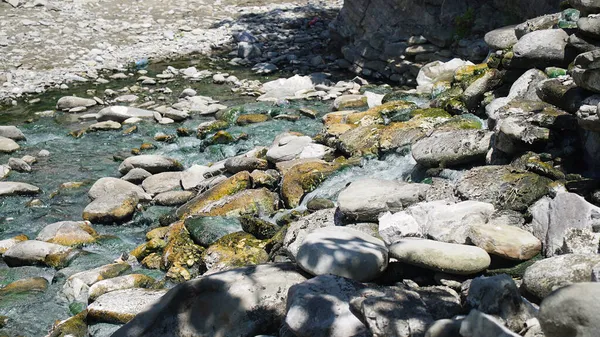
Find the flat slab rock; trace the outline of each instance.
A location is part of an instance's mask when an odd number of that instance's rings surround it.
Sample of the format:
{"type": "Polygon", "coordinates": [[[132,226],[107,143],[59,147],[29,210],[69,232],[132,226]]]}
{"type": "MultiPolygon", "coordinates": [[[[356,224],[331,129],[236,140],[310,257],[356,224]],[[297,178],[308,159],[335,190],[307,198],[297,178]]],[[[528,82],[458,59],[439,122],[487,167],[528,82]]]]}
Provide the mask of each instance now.
{"type": "Polygon", "coordinates": [[[464,245],[447,243],[430,240],[418,239],[405,239],[397,242],[389,247],[391,257],[396,258],[398,261],[445,273],[463,275],[468,275],[480,272],[488,268],[491,262],[490,257],[487,252],[482,249],[477,247],[464,245]]]}
{"type": "Polygon", "coordinates": [[[37,194],[41,191],[39,187],[30,184],[19,182],[0,182],[0,196],[24,195],[30,195],[37,194]]]}
{"type": "Polygon", "coordinates": [[[136,315],[149,309],[159,302],[160,298],[166,294],[168,290],[155,290],[139,288],[118,290],[101,295],[93,303],[88,306],[88,319],[94,322],[98,322],[118,324],[123,324],[132,320],[136,315]]]}
{"type": "Polygon", "coordinates": [[[357,230],[345,227],[337,226],[317,229],[306,236],[299,249],[296,259],[299,266],[306,271],[314,275],[332,274],[345,277],[359,281],[369,281],[375,279],[387,268],[388,260],[388,250],[383,241],[357,230]]]}
{"type": "Polygon", "coordinates": [[[7,250],[3,255],[3,260],[8,266],[13,267],[32,265],[38,265],[54,267],[58,267],[65,266],[75,254],[75,251],[71,248],[66,246],[34,240],[27,240],[18,243],[7,250]]]}

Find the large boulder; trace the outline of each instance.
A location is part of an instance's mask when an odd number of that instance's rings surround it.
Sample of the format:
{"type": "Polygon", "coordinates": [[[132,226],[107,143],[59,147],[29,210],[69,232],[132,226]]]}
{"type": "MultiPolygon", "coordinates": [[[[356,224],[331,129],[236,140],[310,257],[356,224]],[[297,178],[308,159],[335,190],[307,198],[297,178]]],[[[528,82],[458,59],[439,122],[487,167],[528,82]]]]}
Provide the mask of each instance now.
{"type": "Polygon", "coordinates": [[[429,136],[421,139],[415,142],[412,147],[412,154],[417,163],[425,167],[435,167],[439,166],[448,167],[464,164],[476,161],[484,161],[490,145],[490,141],[493,133],[485,130],[459,130],[455,131],[449,131],[435,132],[429,136]]]}
{"type": "Polygon", "coordinates": [[[305,276],[297,272],[293,264],[269,264],[240,268],[205,276],[179,285],[169,291],[157,304],[140,314],[112,335],[116,337],[133,336],[204,336],[208,337],[241,336],[253,336],[261,334],[273,334],[278,330],[286,311],[285,303],[288,289],[292,286],[306,280],[305,276]]]}
{"type": "Polygon", "coordinates": [[[579,10],[585,15],[592,14],[600,13],[600,4],[595,0],[570,0],[569,3],[570,5],[579,10]]]}
{"type": "Polygon", "coordinates": [[[566,48],[569,35],[563,29],[545,29],[534,31],[520,38],[518,42],[513,47],[514,56],[511,61],[511,66],[521,68],[545,67],[552,66],[566,66],[570,61],[566,48]]]}
{"type": "Polygon", "coordinates": [[[564,337],[568,336],[587,337],[596,336],[600,330],[600,322],[597,318],[597,314],[600,309],[600,283],[580,283],[561,288],[547,296],[541,303],[538,319],[546,337],[564,337]]]}
{"type": "Polygon", "coordinates": [[[186,228],[194,242],[204,247],[208,247],[224,236],[233,233],[243,231],[242,226],[240,222],[237,218],[219,217],[193,216],[185,219],[184,223],[186,228]]]}
{"type": "Polygon", "coordinates": [[[137,195],[133,193],[128,194],[114,195],[107,195],[96,199],[86,206],[83,211],[82,218],[93,223],[112,224],[117,223],[122,223],[130,220],[134,213],[139,202],[137,195]]]}
{"type": "Polygon", "coordinates": [[[104,177],[99,179],[93,184],[88,192],[88,196],[93,200],[100,198],[122,195],[133,194],[140,200],[147,201],[151,200],[151,196],[145,192],[143,188],[121,179],[110,177],[104,177]]]}
{"type": "Polygon", "coordinates": [[[296,256],[296,261],[301,268],[314,275],[332,274],[349,278],[363,282],[371,281],[377,277],[386,269],[388,262],[388,250],[383,241],[351,228],[335,226],[317,229],[306,236],[300,247],[296,256]]]}
{"type": "Polygon", "coordinates": [[[320,228],[332,226],[336,226],[335,219],[335,209],[326,209],[315,212],[300,219],[290,224],[287,230],[283,241],[283,245],[291,258],[296,259],[300,247],[308,234],[320,228]]]}
{"type": "Polygon", "coordinates": [[[95,242],[98,235],[95,230],[91,227],[89,222],[83,221],[63,221],[47,225],[37,235],[36,240],[59,244],[66,246],[78,246],[95,242]]]}
{"type": "Polygon", "coordinates": [[[51,267],[60,268],[66,266],[76,254],[75,250],[66,246],[34,240],[27,240],[18,243],[7,250],[3,255],[3,260],[8,266],[13,267],[32,265],[50,266],[51,267]]]}
{"type": "Polygon", "coordinates": [[[538,298],[543,299],[553,291],[559,288],[570,284],[584,282],[590,282],[592,277],[592,268],[600,262],[600,255],[565,254],[567,255],[556,256],[536,262],[527,268],[523,277],[523,289],[538,298]]]}
{"type": "Polygon", "coordinates": [[[87,318],[89,322],[102,323],[123,324],[130,321],[139,314],[151,310],[161,303],[161,299],[168,290],[136,288],[131,289],[118,290],[101,295],[91,304],[87,307],[88,313],[87,318]]]}
{"type": "Polygon", "coordinates": [[[154,119],[155,113],[151,111],[132,107],[118,106],[111,106],[103,109],[98,112],[97,117],[97,121],[115,121],[121,123],[130,118],[139,118],[151,120],[154,119]]]}
{"type": "Polygon", "coordinates": [[[501,209],[507,209],[521,211],[525,210],[536,201],[546,195],[549,191],[549,186],[552,181],[548,178],[526,171],[515,168],[511,166],[484,166],[474,168],[468,171],[458,180],[456,189],[457,193],[461,198],[481,201],[490,203],[501,209]]]}
{"type": "Polygon", "coordinates": [[[6,137],[0,136],[0,153],[11,153],[17,151],[20,147],[14,140],[6,137]]]}
{"type": "Polygon", "coordinates": [[[542,248],[542,242],[532,234],[515,226],[498,224],[488,225],[471,226],[468,234],[468,238],[472,244],[483,249],[490,254],[513,260],[528,260],[539,254],[542,248]]]}
{"type": "Polygon", "coordinates": [[[290,287],[287,296],[287,311],[284,323],[284,329],[288,329],[297,337],[342,337],[349,336],[364,337],[371,336],[366,327],[352,312],[349,304],[352,299],[360,296],[366,287],[355,281],[334,275],[322,275],[290,287]]]}
{"type": "Polygon", "coordinates": [[[281,186],[281,195],[284,202],[287,207],[294,208],[298,206],[305,194],[312,191],[317,188],[319,184],[342,167],[344,165],[337,163],[329,163],[322,160],[314,159],[299,159],[294,161],[280,162],[277,166],[282,175],[281,186]]]}
{"type": "Polygon", "coordinates": [[[150,194],[154,195],[159,194],[165,192],[177,190],[181,190],[181,172],[163,172],[151,176],[147,178],[142,182],[142,186],[145,191],[150,194]]]}
{"type": "MultiPolygon", "coordinates": [[[[544,243],[544,255],[548,257],[561,253],[565,240],[566,235],[573,229],[587,229],[591,231],[600,224],[600,208],[587,202],[584,198],[574,193],[559,193],[552,199],[546,197],[541,199],[531,206],[529,211],[532,216],[531,229],[533,234],[544,243]]],[[[596,242],[596,252],[598,248],[598,242],[596,242]]]]}
{"type": "Polygon", "coordinates": [[[141,168],[153,174],[168,171],[179,171],[183,169],[182,165],[178,161],[174,159],[158,155],[140,155],[126,158],[120,165],[118,169],[121,174],[125,174],[129,172],[132,168],[141,168]]]}
{"type": "Polygon", "coordinates": [[[5,125],[0,125],[0,137],[3,137],[11,139],[17,141],[26,139],[25,136],[20,129],[19,129],[15,126],[9,125],[3,126],[5,125]]]}
{"type": "Polygon", "coordinates": [[[40,193],[41,191],[39,187],[30,184],[19,182],[10,182],[0,181],[0,196],[28,195],[34,195],[40,193]]]}
{"type": "Polygon", "coordinates": [[[73,96],[66,96],[62,97],[57,101],[56,108],[58,110],[68,111],[68,110],[79,107],[89,107],[93,106],[97,104],[96,100],[92,99],[85,98],[73,96]]]}
{"type": "Polygon", "coordinates": [[[233,217],[245,215],[251,215],[255,216],[268,215],[275,213],[279,206],[279,198],[277,194],[265,188],[244,190],[232,195],[226,196],[219,200],[207,203],[204,207],[198,208],[193,212],[188,212],[186,206],[195,199],[193,199],[179,208],[177,212],[184,218],[190,215],[219,216],[226,216],[233,217]]]}
{"type": "Polygon", "coordinates": [[[397,242],[389,247],[390,256],[402,262],[432,270],[453,274],[462,275],[469,275],[478,273],[488,268],[491,262],[490,256],[485,251],[478,247],[447,243],[430,240],[418,239],[405,239],[397,242]]]}
{"type": "Polygon", "coordinates": [[[600,59],[600,48],[592,51],[580,54],[575,58],[574,65],[572,72],[573,79],[578,86],[585,89],[595,92],[600,92],[600,68],[597,61],[600,59]]]}
{"type": "Polygon", "coordinates": [[[377,179],[362,179],[351,183],[347,188],[340,192],[338,199],[338,206],[341,213],[348,221],[376,221],[379,215],[388,212],[397,212],[410,205],[425,199],[426,192],[430,187],[429,185],[377,179]]]}

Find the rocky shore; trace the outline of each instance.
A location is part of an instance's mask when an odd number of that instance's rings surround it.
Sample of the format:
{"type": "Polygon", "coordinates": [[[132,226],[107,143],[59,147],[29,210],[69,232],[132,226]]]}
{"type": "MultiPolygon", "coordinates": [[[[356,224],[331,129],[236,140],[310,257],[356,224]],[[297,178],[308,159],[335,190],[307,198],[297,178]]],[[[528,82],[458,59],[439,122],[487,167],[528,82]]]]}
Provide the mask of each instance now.
{"type": "MultiPolygon", "coordinates": [[[[169,39],[162,26],[137,45],[115,43],[110,62],[91,61],[85,51],[65,68],[30,71],[41,76],[34,81],[18,68],[4,71],[3,97],[10,105],[0,112],[0,240],[0,336],[257,336],[546,337],[595,336],[600,329],[596,311],[600,298],[600,206],[598,175],[600,85],[596,75],[600,46],[600,2],[572,0],[563,10],[485,33],[485,58],[443,59],[416,66],[413,87],[397,87],[344,72],[344,55],[336,54],[331,29],[338,4],[270,4],[228,19],[238,4],[217,3],[211,29],[195,32],[190,22],[155,19],[167,7],[148,8],[156,24],[179,30],[177,38],[169,39]],[[211,56],[156,63],[152,59],[204,49],[211,56]],[[77,85],[65,82],[66,69],[82,79],[77,85]],[[149,65],[136,55],[150,56],[149,65]],[[44,95],[30,94],[57,87],[44,95]]],[[[77,13],[86,3],[10,1],[13,20],[26,11],[77,13]]],[[[34,67],[44,56],[27,61],[15,48],[7,59],[34,67]]],[[[428,39],[419,34],[407,38],[422,47],[428,39]]],[[[154,29],[133,23],[126,30],[154,29]]],[[[78,24],[85,38],[86,22],[78,24]]],[[[192,2],[181,8],[196,9],[192,2]]]]}

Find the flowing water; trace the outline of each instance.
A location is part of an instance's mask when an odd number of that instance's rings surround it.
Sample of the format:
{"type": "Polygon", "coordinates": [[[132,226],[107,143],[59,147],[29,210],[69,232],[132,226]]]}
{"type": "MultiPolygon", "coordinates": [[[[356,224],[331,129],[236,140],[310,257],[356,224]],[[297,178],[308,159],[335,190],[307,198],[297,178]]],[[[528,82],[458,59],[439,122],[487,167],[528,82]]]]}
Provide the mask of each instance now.
{"type": "MultiPolygon", "coordinates": [[[[163,125],[152,122],[141,122],[136,133],[124,135],[122,131],[91,132],[78,139],[68,135],[71,131],[81,129],[93,122],[81,122],[72,114],[57,112],[54,117],[38,117],[35,112],[52,109],[59,97],[70,95],[86,96],[85,91],[93,88],[99,97],[105,88],[117,89],[133,84],[133,80],[123,80],[100,86],[85,85],[62,92],[51,92],[40,96],[42,102],[35,104],[22,103],[17,106],[0,110],[0,125],[17,125],[27,137],[20,151],[11,155],[0,153],[0,163],[6,163],[11,156],[36,155],[42,149],[49,150],[50,156],[45,158],[39,157],[31,173],[12,172],[5,180],[32,183],[44,191],[34,198],[41,200],[41,204],[29,205],[33,197],[16,196],[0,198],[0,240],[23,234],[33,239],[45,225],[58,221],[80,220],[83,209],[89,202],[86,192],[95,180],[108,176],[119,177],[115,155],[126,153],[146,142],[152,142],[157,148],[147,153],[161,154],[178,159],[187,167],[196,164],[204,165],[243,153],[257,146],[269,146],[277,134],[287,131],[295,131],[314,136],[322,127],[320,120],[303,117],[296,121],[274,120],[246,126],[232,126],[228,130],[234,137],[242,133],[248,134],[248,138],[232,144],[204,146],[202,140],[193,137],[180,137],[171,143],[163,143],[152,140],[157,133],[176,134],[176,128],[185,127],[195,131],[197,124],[213,118],[196,116],[182,123],[163,125]],[[83,182],[80,188],[60,188],[64,182],[83,182]]],[[[83,247],[84,252],[68,267],[57,272],[49,268],[29,267],[10,268],[0,263],[0,287],[19,279],[37,276],[45,277],[51,281],[48,291],[0,297],[0,316],[10,317],[7,326],[0,330],[0,335],[42,336],[46,333],[54,321],[67,318],[71,315],[68,303],[61,298],[60,291],[66,277],[76,272],[93,268],[108,263],[145,241],[145,234],[149,229],[159,226],[159,216],[173,211],[171,207],[147,206],[128,223],[118,226],[93,225],[97,232],[104,236],[96,243],[83,247]]],[[[391,154],[382,159],[365,160],[362,166],[348,168],[334,175],[306,197],[305,202],[315,197],[335,198],[347,183],[360,177],[370,177],[388,179],[407,179],[415,164],[410,155],[391,154]]],[[[243,105],[245,112],[263,112],[273,110],[277,112],[297,114],[298,108],[307,107],[318,111],[320,116],[331,111],[331,102],[309,101],[296,101],[279,107],[269,103],[257,103],[251,98],[232,94],[229,87],[213,85],[208,80],[197,82],[179,80],[167,85],[175,94],[187,87],[193,87],[200,95],[213,97],[229,107],[243,105]]],[[[181,68],[194,64],[201,69],[203,63],[196,60],[169,64],[181,68]]],[[[241,69],[227,69],[239,78],[250,78],[254,76],[241,69]]],[[[152,76],[165,68],[166,64],[151,65],[148,76],[152,76]]],[[[140,270],[136,272],[143,272],[160,279],[164,277],[161,271],[140,270]]],[[[273,79],[261,77],[262,81],[273,79]]]]}

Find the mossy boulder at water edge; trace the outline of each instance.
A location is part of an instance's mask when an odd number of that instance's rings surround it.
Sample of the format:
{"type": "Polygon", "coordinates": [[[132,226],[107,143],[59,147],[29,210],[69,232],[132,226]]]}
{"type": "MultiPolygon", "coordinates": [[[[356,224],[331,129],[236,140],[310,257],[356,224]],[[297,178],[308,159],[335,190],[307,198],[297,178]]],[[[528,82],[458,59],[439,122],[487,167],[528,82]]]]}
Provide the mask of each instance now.
{"type": "Polygon", "coordinates": [[[312,191],[317,188],[319,184],[336,171],[345,166],[341,163],[330,163],[320,160],[301,160],[278,163],[278,168],[282,174],[281,193],[282,198],[287,207],[293,208],[298,206],[304,194],[312,191]]]}
{"type": "Polygon", "coordinates": [[[204,247],[208,247],[222,237],[228,234],[242,231],[242,226],[239,219],[232,217],[220,217],[198,216],[194,216],[185,219],[185,226],[195,243],[204,247]]]}
{"type": "Polygon", "coordinates": [[[188,280],[197,275],[201,264],[201,255],[204,250],[201,246],[195,244],[185,226],[184,221],[179,221],[170,225],[170,229],[167,235],[167,244],[162,251],[161,264],[161,269],[167,271],[167,277],[177,281],[181,281],[188,280]]]}
{"type": "Polygon", "coordinates": [[[251,234],[260,240],[269,239],[273,237],[280,230],[280,226],[254,216],[243,216],[240,218],[241,226],[245,232],[251,234]]]}
{"type": "Polygon", "coordinates": [[[207,135],[218,131],[223,130],[229,127],[229,123],[226,121],[218,120],[214,120],[216,121],[209,121],[201,123],[197,128],[197,138],[202,139],[204,139],[207,135]]]}
{"type": "Polygon", "coordinates": [[[50,337],[66,337],[70,336],[75,337],[84,337],[88,336],[87,315],[87,310],[84,310],[79,313],[65,320],[56,322],[47,336],[50,337]]]}
{"type": "Polygon", "coordinates": [[[224,236],[212,245],[203,253],[202,258],[207,268],[209,273],[217,272],[244,266],[265,263],[268,261],[268,255],[264,248],[266,243],[259,240],[250,234],[243,232],[238,232],[224,236]]]}
{"type": "Polygon", "coordinates": [[[47,226],[42,229],[36,238],[36,240],[59,244],[66,246],[79,246],[95,242],[98,234],[91,226],[89,222],[85,221],[65,221],[47,225],[47,226]]]}
{"type": "Polygon", "coordinates": [[[550,187],[552,180],[542,176],[510,166],[486,166],[482,167],[477,167],[468,171],[461,177],[457,183],[456,191],[460,198],[471,200],[475,200],[492,203],[499,209],[507,209],[519,211],[524,211],[536,201],[549,193],[550,187]]]}
{"type": "Polygon", "coordinates": [[[214,216],[224,216],[259,215],[272,215],[279,207],[279,198],[277,194],[272,192],[265,188],[253,189],[241,191],[233,195],[224,197],[223,199],[210,203],[196,213],[197,215],[214,216]]]}
{"type": "Polygon", "coordinates": [[[179,208],[176,213],[179,218],[183,218],[196,213],[211,203],[233,194],[251,187],[251,178],[249,173],[245,171],[242,171],[219,183],[203,193],[194,198],[179,208]]]}

